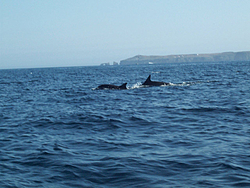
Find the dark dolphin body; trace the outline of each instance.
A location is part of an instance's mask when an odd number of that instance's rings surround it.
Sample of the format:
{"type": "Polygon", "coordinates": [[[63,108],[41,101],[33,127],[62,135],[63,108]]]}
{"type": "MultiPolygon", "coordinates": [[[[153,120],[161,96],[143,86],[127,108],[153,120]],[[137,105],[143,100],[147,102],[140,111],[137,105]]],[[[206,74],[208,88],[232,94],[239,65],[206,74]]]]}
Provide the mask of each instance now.
{"type": "Polygon", "coordinates": [[[151,81],[151,76],[150,74],[146,80],[142,85],[147,86],[161,86],[170,85],[170,84],[165,82],[151,81]]]}
{"type": "Polygon", "coordinates": [[[125,83],[120,86],[113,85],[107,84],[101,85],[96,88],[97,89],[114,89],[118,90],[127,89],[126,87],[127,83],[125,83]]]}

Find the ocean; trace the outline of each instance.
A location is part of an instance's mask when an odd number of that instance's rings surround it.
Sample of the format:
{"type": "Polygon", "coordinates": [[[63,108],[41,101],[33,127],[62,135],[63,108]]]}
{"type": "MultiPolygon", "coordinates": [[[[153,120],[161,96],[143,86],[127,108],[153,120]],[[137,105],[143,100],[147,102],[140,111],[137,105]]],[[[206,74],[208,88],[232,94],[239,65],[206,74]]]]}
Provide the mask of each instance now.
{"type": "Polygon", "coordinates": [[[184,63],[152,65],[74,67],[56,68],[45,68],[0,70],[0,187],[40,187],[48,188],[87,187],[99,187],[103,188],[118,187],[223,187],[250,187],[250,62],[224,62],[222,63],[184,63]],[[168,86],[152,87],[140,87],[150,74],[153,81],[162,81],[172,83],[168,86]],[[127,82],[128,90],[96,90],[97,85],[108,84],[120,85],[127,82]]]}

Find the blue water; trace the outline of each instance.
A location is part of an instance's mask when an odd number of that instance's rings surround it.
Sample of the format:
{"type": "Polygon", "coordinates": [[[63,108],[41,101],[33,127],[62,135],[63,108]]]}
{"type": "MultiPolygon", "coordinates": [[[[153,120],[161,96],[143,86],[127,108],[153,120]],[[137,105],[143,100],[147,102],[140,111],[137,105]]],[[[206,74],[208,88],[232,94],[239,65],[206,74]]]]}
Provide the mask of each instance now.
{"type": "Polygon", "coordinates": [[[109,187],[250,187],[250,62],[228,62],[226,63],[199,63],[131,66],[89,67],[55,68],[31,69],[0,70],[0,187],[109,187]],[[170,86],[141,88],[141,84],[150,74],[153,81],[171,82],[170,86]],[[128,83],[128,90],[94,90],[99,84],[111,84],[120,85],[124,82],[128,83]]]}

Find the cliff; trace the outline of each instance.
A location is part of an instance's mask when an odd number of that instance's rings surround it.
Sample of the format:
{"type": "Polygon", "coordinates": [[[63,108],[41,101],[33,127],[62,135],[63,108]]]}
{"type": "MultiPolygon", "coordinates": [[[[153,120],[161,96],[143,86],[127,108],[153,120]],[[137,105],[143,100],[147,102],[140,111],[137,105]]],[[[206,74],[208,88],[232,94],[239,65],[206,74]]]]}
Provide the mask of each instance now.
{"type": "Polygon", "coordinates": [[[145,64],[149,64],[172,63],[176,63],[197,62],[214,62],[235,61],[250,61],[250,51],[245,51],[243,52],[226,52],[222,53],[202,54],[193,54],[177,55],[157,56],[148,56],[138,55],[134,57],[123,60],[120,61],[120,65],[128,65],[145,64]]]}

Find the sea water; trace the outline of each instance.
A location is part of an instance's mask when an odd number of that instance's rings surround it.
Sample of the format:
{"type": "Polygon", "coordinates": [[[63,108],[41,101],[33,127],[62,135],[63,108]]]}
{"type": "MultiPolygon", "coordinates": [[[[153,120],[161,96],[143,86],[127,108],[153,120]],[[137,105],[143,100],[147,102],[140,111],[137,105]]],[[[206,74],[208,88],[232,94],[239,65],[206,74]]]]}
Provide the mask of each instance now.
{"type": "Polygon", "coordinates": [[[0,187],[109,187],[250,187],[250,62],[224,62],[222,63],[185,63],[154,65],[73,67],[67,68],[49,68],[0,70],[0,187]],[[168,86],[154,87],[140,87],[150,73],[152,81],[162,81],[172,83],[168,86]],[[128,90],[94,90],[98,85],[105,84],[120,85],[127,82],[128,90]]]}

